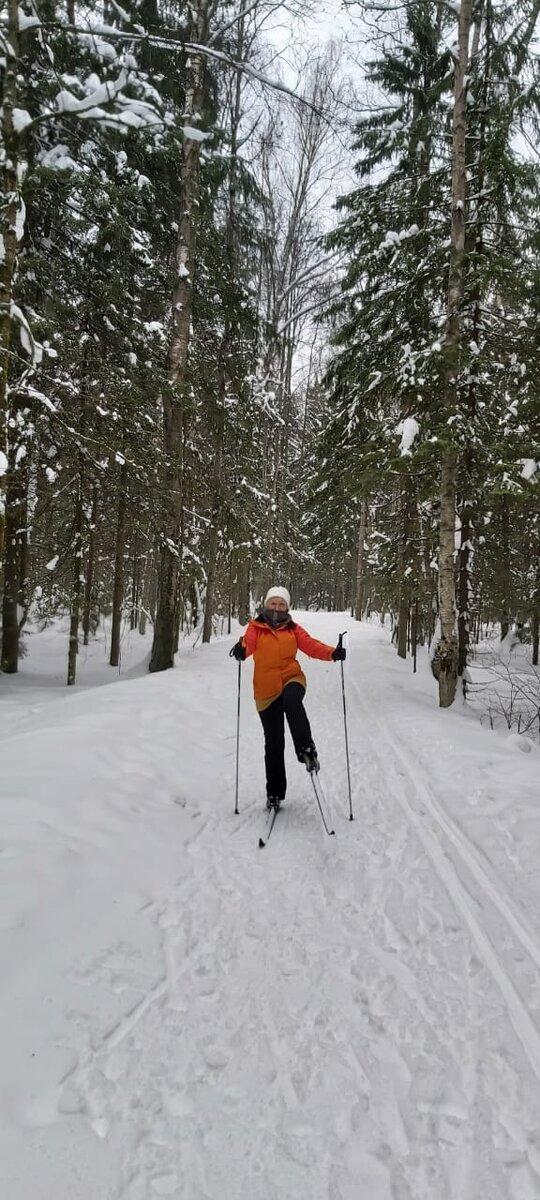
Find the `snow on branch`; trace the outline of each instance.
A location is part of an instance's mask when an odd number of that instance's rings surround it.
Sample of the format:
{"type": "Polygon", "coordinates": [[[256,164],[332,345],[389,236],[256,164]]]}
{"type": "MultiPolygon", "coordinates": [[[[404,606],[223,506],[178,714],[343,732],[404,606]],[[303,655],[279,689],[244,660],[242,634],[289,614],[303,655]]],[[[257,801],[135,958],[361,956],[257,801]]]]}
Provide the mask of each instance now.
{"type": "Polygon", "coordinates": [[[396,428],[396,433],[402,436],[399,448],[401,456],[411,456],[412,451],[411,449],[415,440],[419,433],[419,424],[415,418],[409,417],[400,422],[396,428]]]}
{"type": "Polygon", "coordinates": [[[526,480],[532,479],[539,470],[540,472],[540,463],[534,459],[530,458],[531,459],[521,459],[519,460],[522,466],[521,477],[526,480]]]}
{"type": "Polygon", "coordinates": [[[123,67],[116,81],[100,83],[96,88],[83,98],[79,99],[67,90],[59,92],[56,97],[57,108],[59,113],[81,113],[89,109],[93,109],[114,100],[126,85],[128,78],[126,71],[123,67]]]}
{"type": "Polygon", "coordinates": [[[42,361],[43,353],[43,349],[41,345],[35,341],[31,330],[27,320],[22,311],[13,301],[10,306],[10,314],[11,318],[19,323],[19,330],[21,345],[30,358],[33,366],[37,365],[42,361]]]}
{"type": "Polygon", "coordinates": [[[33,14],[27,14],[20,4],[18,7],[18,26],[19,32],[23,32],[33,28],[37,28],[41,27],[41,22],[37,15],[33,14]]]}
{"type": "MultiPolygon", "coordinates": [[[[258,70],[245,60],[233,58],[223,51],[217,50],[211,46],[183,41],[176,38],[171,40],[148,33],[138,25],[138,32],[127,32],[101,23],[94,26],[81,27],[67,24],[61,26],[62,30],[83,38],[102,36],[122,41],[137,42],[167,50],[181,50],[188,53],[195,53],[222,63],[226,67],[243,74],[269,88],[286,96],[317,114],[321,119],[329,123],[323,110],[303,96],[277,79],[273,78],[258,70]]],[[[46,28],[53,29],[60,28],[57,23],[49,23],[46,28]]]]}

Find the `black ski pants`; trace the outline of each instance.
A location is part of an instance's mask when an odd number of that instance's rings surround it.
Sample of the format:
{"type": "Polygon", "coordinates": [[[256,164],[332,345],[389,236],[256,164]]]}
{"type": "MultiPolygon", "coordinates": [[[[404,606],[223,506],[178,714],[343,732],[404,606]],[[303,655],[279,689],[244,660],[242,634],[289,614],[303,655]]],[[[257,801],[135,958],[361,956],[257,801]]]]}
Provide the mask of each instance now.
{"type": "Polygon", "coordinates": [[[297,756],[301,759],[302,752],[313,745],[310,726],[303,704],[305,690],[302,684],[290,681],[285,687],[281,695],[267,708],[259,713],[264,728],[266,781],[267,797],[285,798],[287,782],[285,768],[285,741],[284,720],[286,716],[297,756]]]}

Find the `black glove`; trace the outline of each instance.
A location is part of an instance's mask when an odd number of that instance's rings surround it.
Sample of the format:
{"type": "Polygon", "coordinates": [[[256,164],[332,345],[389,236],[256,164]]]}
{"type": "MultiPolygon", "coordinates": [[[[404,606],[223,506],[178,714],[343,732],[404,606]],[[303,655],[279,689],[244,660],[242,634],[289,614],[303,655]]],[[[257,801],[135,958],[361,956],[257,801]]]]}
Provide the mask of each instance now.
{"type": "Polygon", "coordinates": [[[346,651],[342,644],[338,644],[332,653],[332,658],[334,662],[340,661],[344,661],[346,657],[346,651]]]}
{"type": "Polygon", "coordinates": [[[246,658],[246,649],[241,640],[240,640],[231,648],[229,656],[234,658],[239,662],[243,662],[246,658]]]}

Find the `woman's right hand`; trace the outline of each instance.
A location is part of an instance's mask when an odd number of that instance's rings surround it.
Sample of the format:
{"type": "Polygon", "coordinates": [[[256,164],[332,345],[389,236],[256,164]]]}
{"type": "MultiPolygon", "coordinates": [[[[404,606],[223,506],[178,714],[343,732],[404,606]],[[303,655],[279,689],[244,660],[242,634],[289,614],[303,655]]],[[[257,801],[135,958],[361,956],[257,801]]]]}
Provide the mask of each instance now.
{"type": "Polygon", "coordinates": [[[229,655],[230,657],[234,657],[238,662],[243,662],[246,658],[246,649],[242,642],[241,638],[232,648],[229,655]]]}

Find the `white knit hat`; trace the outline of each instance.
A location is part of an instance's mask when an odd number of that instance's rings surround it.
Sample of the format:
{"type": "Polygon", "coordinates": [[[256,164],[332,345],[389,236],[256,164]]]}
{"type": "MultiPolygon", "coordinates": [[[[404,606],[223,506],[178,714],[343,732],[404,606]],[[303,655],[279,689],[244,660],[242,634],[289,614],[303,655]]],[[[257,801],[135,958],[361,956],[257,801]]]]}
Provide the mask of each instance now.
{"type": "Polygon", "coordinates": [[[287,608],[290,608],[290,593],[286,588],[278,586],[273,586],[268,591],[265,597],[264,604],[265,608],[270,599],[275,598],[279,598],[285,601],[287,605],[287,608]]]}

